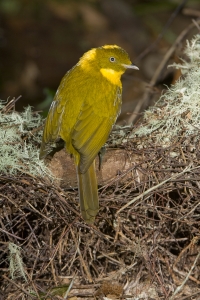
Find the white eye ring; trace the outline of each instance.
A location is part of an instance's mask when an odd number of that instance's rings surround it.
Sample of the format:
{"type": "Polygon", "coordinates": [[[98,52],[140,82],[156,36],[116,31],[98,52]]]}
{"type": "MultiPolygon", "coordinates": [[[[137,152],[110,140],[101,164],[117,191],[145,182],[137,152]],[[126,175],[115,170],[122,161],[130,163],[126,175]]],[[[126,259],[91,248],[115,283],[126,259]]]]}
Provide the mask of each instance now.
{"type": "Polygon", "coordinates": [[[115,62],[115,57],[110,57],[110,62],[115,62]]]}

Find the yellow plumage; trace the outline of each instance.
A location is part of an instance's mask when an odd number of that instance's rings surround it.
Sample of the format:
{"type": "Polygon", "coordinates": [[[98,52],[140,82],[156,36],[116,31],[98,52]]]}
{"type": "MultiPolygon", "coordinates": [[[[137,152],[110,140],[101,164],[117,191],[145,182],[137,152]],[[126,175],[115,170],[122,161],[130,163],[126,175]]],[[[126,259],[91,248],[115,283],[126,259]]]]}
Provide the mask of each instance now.
{"type": "Polygon", "coordinates": [[[76,65],[64,76],[57,91],[51,106],[46,120],[40,154],[40,158],[45,157],[51,150],[52,144],[61,137],[65,142],[66,150],[74,156],[77,167],[77,171],[79,186],[79,192],[80,204],[82,216],[87,223],[93,223],[99,208],[98,199],[97,184],[95,172],[94,160],[101,148],[105,143],[120,111],[121,105],[121,95],[122,91],[121,76],[127,68],[139,69],[132,64],[127,53],[121,48],[115,45],[106,45],[86,52],[76,65]]]}

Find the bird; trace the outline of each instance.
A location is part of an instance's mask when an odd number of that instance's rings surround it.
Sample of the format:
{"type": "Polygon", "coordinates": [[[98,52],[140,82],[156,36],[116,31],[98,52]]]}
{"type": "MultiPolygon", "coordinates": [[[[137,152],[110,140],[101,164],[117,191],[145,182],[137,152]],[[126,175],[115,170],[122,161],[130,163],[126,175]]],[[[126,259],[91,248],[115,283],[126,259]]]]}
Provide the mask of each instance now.
{"type": "Polygon", "coordinates": [[[76,65],[66,73],[61,81],[49,110],[45,123],[40,151],[40,159],[44,158],[48,155],[59,140],[64,140],[66,151],[74,157],[78,181],[80,209],[83,220],[88,224],[94,224],[96,216],[99,210],[98,187],[95,169],[95,158],[98,154],[106,142],[120,112],[122,103],[122,88],[121,75],[128,69],[140,70],[137,66],[132,63],[127,52],[119,46],[115,45],[105,45],[90,50],[83,54],[76,65]]]}

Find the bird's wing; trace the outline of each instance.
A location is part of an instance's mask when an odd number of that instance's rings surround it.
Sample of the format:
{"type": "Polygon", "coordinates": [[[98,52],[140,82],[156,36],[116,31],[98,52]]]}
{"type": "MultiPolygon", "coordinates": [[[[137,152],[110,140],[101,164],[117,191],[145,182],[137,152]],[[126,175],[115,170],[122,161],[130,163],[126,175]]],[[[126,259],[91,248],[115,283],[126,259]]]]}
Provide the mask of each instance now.
{"type": "Polygon", "coordinates": [[[101,148],[105,143],[108,137],[113,125],[115,122],[118,113],[114,113],[113,116],[103,116],[100,112],[100,114],[95,113],[92,105],[85,104],[82,108],[77,121],[75,125],[72,133],[71,140],[73,146],[77,151],[80,155],[79,171],[84,174],[88,169],[97,155],[101,148]]]}
{"type": "Polygon", "coordinates": [[[52,149],[52,145],[56,140],[60,138],[59,134],[60,130],[60,127],[62,119],[62,115],[64,111],[65,102],[57,100],[54,100],[51,105],[46,121],[43,133],[43,137],[41,146],[40,151],[40,158],[44,158],[52,149]]]}

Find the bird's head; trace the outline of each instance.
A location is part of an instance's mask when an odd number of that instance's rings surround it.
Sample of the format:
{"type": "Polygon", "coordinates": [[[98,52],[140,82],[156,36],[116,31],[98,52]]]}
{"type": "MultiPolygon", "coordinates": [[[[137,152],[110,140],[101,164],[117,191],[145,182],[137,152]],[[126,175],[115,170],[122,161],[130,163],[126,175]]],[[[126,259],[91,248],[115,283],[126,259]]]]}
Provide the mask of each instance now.
{"type": "Polygon", "coordinates": [[[119,78],[124,73],[126,69],[134,69],[139,70],[139,68],[133,64],[132,63],[126,51],[120,47],[116,45],[106,45],[101,47],[92,49],[85,53],[81,59],[79,64],[82,65],[83,68],[96,70],[98,72],[100,71],[104,77],[111,81],[115,78],[113,77],[117,77],[119,78]]]}
{"type": "Polygon", "coordinates": [[[97,50],[96,51],[96,58],[100,67],[103,68],[108,69],[112,69],[115,71],[124,72],[128,68],[135,69],[139,70],[137,69],[139,68],[132,64],[128,54],[125,50],[120,47],[116,45],[106,45],[95,49],[97,50]]]}

